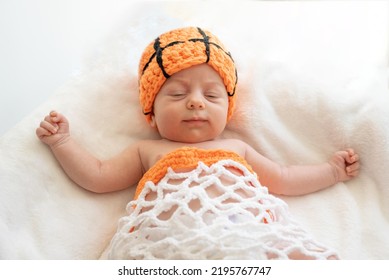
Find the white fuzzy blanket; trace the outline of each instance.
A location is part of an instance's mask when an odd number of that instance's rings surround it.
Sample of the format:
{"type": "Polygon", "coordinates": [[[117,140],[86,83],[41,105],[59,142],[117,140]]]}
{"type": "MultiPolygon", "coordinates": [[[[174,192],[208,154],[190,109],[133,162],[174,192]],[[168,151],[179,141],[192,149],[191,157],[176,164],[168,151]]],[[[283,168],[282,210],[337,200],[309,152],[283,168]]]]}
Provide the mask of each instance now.
{"type": "Polygon", "coordinates": [[[68,179],[46,146],[35,137],[35,129],[43,117],[53,108],[69,117],[74,137],[100,158],[110,157],[138,138],[157,137],[144,120],[138,104],[137,87],[137,64],[143,48],[160,33],[184,25],[197,25],[216,33],[229,48],[236,62],[239,73],[238,108],[225,134],[245,140],[266,156],[283,164],[308,164],[326,161],[336,150],[352,147],[360,154],[362,169],[359,177],[346,183],[340,183],[324,191],[300,197],[282,197],[289,205],[292,215],[321,242],[337,250],[342,259],[389,259],[389,172],[385,171],[389,160],[389,100],[388,79],[385,56],[372,37],[365,38],[366,32],[349,33],[356,23],[344,21],[345,14],[324,8],[325,3],[307,4],[303,10],[290,8],[293,3],[223,2],[223,13],[214,14],[217,4],[161,3],[156,2],[136,6],[121,28],[113,31],[111,37],[87,58],[84,68],[49,100],[0,139],[0,259],[99,259],[116,230],[119,218],[125,215],[125,206],[131,200],[134,189],[104,195],[93,194],[82,189],[68,179]],[[367,46],[359,43],[368,42],[372,44],[367,46]]]}

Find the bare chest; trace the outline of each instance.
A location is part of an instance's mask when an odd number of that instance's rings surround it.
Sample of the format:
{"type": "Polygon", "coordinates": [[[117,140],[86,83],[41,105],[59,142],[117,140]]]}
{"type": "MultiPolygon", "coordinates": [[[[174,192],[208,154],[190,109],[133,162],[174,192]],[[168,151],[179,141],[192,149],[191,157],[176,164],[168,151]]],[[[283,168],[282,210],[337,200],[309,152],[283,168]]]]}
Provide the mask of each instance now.
{"type": "Polygon", "coordinates": [[[160,140],[158,141],[153,141],[148,143],[143,147],[142,147],[140,152],[143,165],[146,171],[152,167],[157,162],[165,156],[170,153],[174,151],[183,147],[192,147],[200,149],[210,150],[217,149],[222,149],[231,151],[236,153],[243,157],[245,152],[238,146],[227,140],[220,140],[210,141],[192,144],[193,143],[183,143],[173,142],[160,140]]]}

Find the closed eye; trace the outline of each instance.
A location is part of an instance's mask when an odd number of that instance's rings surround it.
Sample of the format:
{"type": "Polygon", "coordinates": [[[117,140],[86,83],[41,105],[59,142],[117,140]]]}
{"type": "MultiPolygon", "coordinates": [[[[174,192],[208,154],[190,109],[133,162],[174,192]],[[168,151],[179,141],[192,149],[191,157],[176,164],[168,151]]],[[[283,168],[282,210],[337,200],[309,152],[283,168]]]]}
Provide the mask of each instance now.
{"type": "Polygon", "coordinates": [[[220,98],[222,93],[216,92],[207,92],[203,95],[207,98],[212,100],[215,99],[220,98]]]}
{"type": "Polygon", "coordinates": [[[186,95],[186,93],[182,92],[172,92],[168,94],[170,97],[177,99],[184,98],[186,95]]]}

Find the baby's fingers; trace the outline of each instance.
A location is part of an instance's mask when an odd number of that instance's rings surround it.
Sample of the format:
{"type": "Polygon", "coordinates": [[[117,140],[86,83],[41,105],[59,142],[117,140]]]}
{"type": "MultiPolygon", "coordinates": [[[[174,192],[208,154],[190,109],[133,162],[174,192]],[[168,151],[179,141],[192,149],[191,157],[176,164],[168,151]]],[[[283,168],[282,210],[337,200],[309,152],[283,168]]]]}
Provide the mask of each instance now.
{"type": "Polygon", "coordinates": [[[53,134],[50,131],[44,128],[40,127],[39,126],[36,130],[36,135],[37,135],[39,139],[41,139],[48,136],[50,136],[53,134]]]}
{"type": "Polygon", "coordinates": [[[360,166],[359,162],[356,162],[346,167],[346,172],[348,176],[352,176],[353,177],[358,175],[360,166]]]}
{"type": "Polygon", "coordinates": [[[67,121],[67,120],[63,114],[62,116],[62,114],[55,111],[51,111],[49,117],[50,115],[50,118],[51,122],[60,123],[66,123],[67,121]]]}
{"type": "Polygon", "coordinates": [[[356,162],[359,161],[359,155],[355,153],[353,149],[348,149],[347,152],[348,152],[348,156],[346,158],[347,163],[351,164],[356,162]]]}
{"type": "Polygon", "coordinates": [[[58,130],[58,125],[56,123],[52,123],[50,120],[50,117],[46,117],[45,120],[40,123],[40,128],[45,130],[51,133],[51,134],[55,134],[58,130]]]}
{"type": "Polygon", "coordinates": [[[51,111],[49,115],[50,116],[46,116],[49,118],[50,122],[55,123],[59,123],[61,121],[60,116],[56,111],[51,111]]]}

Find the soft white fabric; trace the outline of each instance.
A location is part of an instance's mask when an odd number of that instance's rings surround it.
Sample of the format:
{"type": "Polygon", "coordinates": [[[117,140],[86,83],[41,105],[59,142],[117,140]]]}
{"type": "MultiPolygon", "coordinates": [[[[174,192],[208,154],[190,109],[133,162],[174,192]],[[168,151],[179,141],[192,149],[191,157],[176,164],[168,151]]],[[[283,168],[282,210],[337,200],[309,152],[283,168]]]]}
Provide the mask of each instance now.
{"type": "Polygon", "coordinates": [[[325,3],[313,4],[307,3],[302,10],[293,7],[293,3],[245,1],[233,2],[225,1],[223,13],[213,13],[219,3],[147,3],[136,6],[122,27],[112,31],[112,36],[87,58],[83,69],[44,104],[0,139],[0,259],[97,259],[107,247],[117,228],[118,220],[126,214],[125,207],[132,197],[134,189],[105,195],[92,194],[80,188],[68,179],[46,146],[35,137],[35,130],[41,120],[52,108],[65,114],[70,122],[72,135],[98,157],[107,159],[135,140],[157,136],[144,120],[137,99],[137,64],[144,47],[161,32],[185,25],[198,25],[218,35],[233,54],[239,73],[239,82],[237,110],[224,136],[243,139],[266,156],[283,164],[311,164],[325,161],[337,150],[352,146],[361,156],[361,175],[348,183],[340,183],[321,192],[299,197],[281,197],[288,204],[292,214],[317,240],[335,249],[342,259],[389,259],[389,186],[389,172],[385,171],[389,160],[389,94],[385,53],[378,47],[387,44],[384,34],[375,37],[344,17],[354,14],[363,21],[365,14],[359,10],[354,13],[351,4],[346,14],[344,9],[326,9],[325,3]]]}

